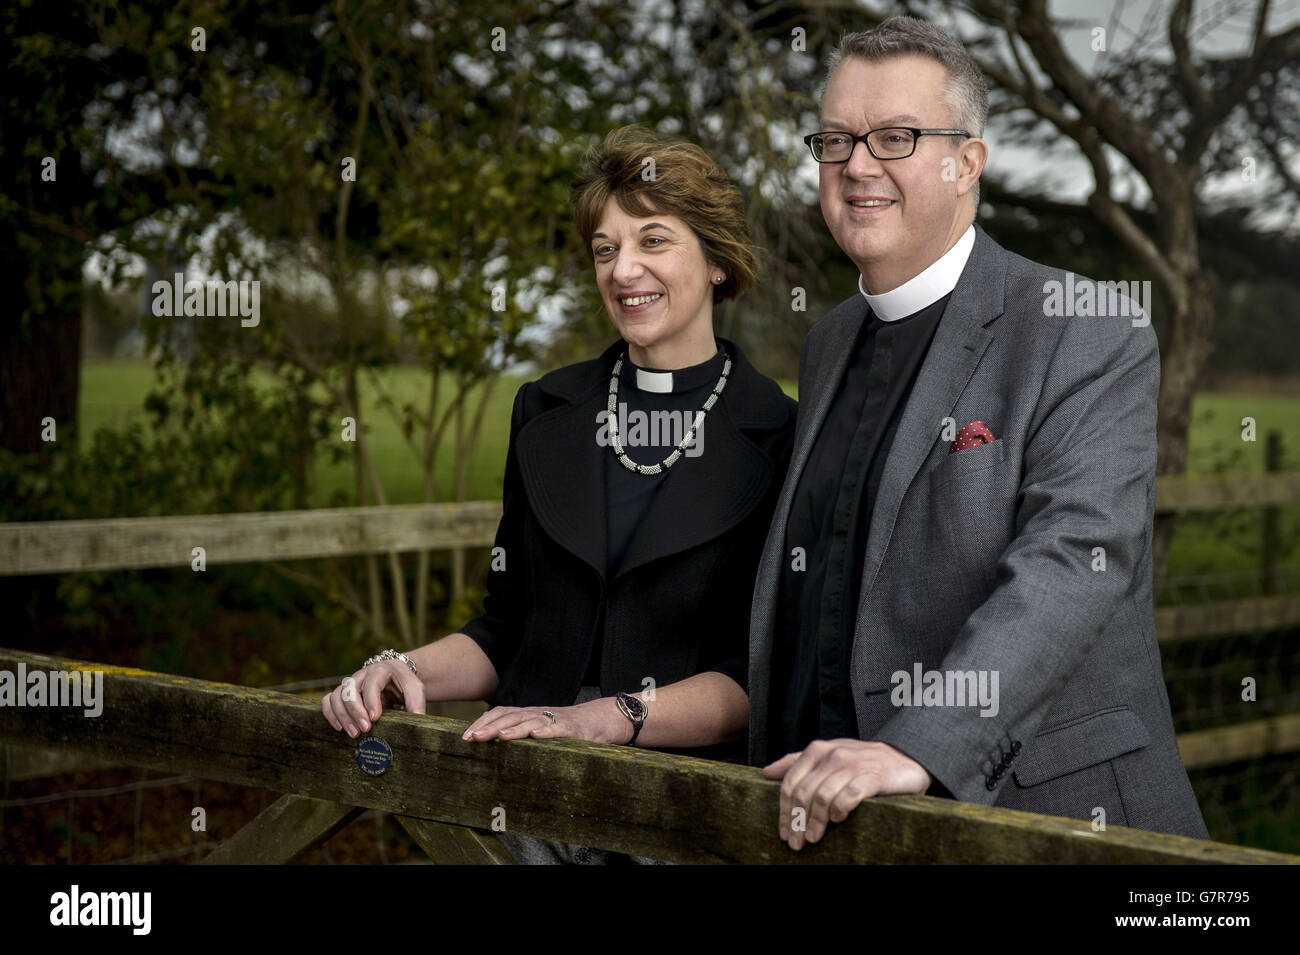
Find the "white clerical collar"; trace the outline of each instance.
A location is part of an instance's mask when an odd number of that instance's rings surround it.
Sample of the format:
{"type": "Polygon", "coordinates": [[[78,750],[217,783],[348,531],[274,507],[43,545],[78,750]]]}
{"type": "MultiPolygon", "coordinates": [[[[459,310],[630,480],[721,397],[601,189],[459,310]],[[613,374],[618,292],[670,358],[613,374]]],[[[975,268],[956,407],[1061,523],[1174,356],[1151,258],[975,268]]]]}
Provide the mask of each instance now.
{"type": "Polygon", "coordinates": [[[654,372],[636,368],[636,387],[642,391],[656,393],[671,393],[673,389],[673,372],[654,372]]]}
{"type": "Polygon", "coordinates": [[[713,384],[723,369],[726,356],[720,345],[715,342],[715,352],[710,358],[695,365],[674,370],[663,370],[643,368],[638,366],[628,358],[628,364],[635,373],[633,380],[638,391],[660,394],[668,394],[690,390],[705,384],[713,384]]]}
{"type": "Polygon", "coordinates": [[[860,274],[858,286],[876,317],[886,322],[893,322],[915,314],[951,292],[962,274],[974,243],[975,231],[972,224],[946,253],[923,271],[895,289],[875,295],[868,293],[860,274]]]}

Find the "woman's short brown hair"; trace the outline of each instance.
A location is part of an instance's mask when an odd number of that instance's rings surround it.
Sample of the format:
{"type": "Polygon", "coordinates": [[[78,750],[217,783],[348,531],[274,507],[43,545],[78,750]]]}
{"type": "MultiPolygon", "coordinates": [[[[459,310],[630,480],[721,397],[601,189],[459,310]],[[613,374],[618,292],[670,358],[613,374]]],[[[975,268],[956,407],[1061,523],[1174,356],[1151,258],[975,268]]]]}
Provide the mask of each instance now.
{"type": "Polygon", "coordinates": [[[647,217],[657,213],[673,215],[685,222],[700,240],[706,260],[723,271],[726,279],[714,287],[714,302],[739,296],[757,282],[758,255],[751,239],[742,195],[737,187],[712,158],[698,146],[688,142],[663,138],[637,124],[612,130],[600,145],[590,148],[571,186],[571,199],[576,227],[593,262],[595,256],[590,242],[611,195],[628,216],[647,217]]]}

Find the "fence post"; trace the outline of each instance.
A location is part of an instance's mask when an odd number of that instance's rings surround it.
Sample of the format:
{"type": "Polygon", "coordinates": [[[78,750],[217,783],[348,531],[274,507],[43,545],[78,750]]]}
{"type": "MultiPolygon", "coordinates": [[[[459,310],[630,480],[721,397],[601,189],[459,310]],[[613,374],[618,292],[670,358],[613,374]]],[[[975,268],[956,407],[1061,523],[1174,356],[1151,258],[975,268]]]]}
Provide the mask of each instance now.
{"type": "MultiPolygon", "coordinates": [[[[1268,505],[1263,508],[1261,514],[1261,585],[1263,595],[1273,595],[1279,592],[1278,572],[1277,568],[1280,548],[1280,506],[1268,505]]],[[[1281,431],[1274,429],[1268,432],[1266,436],[1264,469],[1267,474],[1281,471],[1283,456],[1281,431]]]]}

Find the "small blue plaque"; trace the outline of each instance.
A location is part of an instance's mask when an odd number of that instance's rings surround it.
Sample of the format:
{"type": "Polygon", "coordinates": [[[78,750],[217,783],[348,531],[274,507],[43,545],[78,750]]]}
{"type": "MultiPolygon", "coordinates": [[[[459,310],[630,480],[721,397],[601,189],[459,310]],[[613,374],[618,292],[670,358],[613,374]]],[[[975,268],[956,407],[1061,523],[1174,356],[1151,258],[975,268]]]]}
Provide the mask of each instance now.
{"type": "Polygon", "coordinates": [[[356,747],[356,761],[361,770],[370,776],[378,776],[384,774],[391,766],[393,758],[392,750],[383,738],[376,736],[366,736],[359,740],[356,747]]]}

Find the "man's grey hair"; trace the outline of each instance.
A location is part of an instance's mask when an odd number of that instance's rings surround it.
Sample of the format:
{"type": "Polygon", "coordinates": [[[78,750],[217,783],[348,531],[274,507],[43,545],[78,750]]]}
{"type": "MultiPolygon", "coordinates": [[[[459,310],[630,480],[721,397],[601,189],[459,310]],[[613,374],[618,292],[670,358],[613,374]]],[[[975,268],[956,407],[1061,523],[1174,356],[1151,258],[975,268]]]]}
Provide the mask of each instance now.
{"type": "Polygon", "coordinates": [[[945,97],[955,128],[964,128],[977,138],[982,136],[988,110],[988,91],[984,76],[976,61],[960,42],[944,31],[921,19],[895,16],[866,31],[844,34],[828,56],[825,77],[816,94],[819,103],[834,72],[846,58],[855,57],[874,62],[909,54],[921,55],[937,61],[946,69],[948,80],[945,97]]]}

